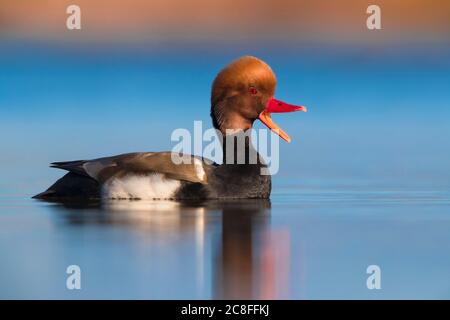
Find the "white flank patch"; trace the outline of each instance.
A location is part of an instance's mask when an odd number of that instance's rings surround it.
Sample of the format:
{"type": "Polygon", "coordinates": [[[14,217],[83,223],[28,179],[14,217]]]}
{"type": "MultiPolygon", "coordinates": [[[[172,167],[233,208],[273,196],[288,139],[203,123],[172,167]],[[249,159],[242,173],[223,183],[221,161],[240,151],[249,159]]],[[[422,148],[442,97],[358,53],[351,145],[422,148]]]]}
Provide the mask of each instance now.
{"type": "Polygon", "coordinates": [[[112,199],[144,199],[148,200],[153,199],[169,199],[173,198],[176,191],[180,186],[180,181],[166,178],[160,174],[152,174],[148,175],[131,175],[120,178],[112,178],[103,185],[102,192],[103,198],[112,199]]]}
{"type": "Polygon", "coordinates": [[[203,168],[203,162],[200,160],[196,158],[194,158],[194,166],[197,177],[202,181],[204,180],[206,174],[203,168]]]}

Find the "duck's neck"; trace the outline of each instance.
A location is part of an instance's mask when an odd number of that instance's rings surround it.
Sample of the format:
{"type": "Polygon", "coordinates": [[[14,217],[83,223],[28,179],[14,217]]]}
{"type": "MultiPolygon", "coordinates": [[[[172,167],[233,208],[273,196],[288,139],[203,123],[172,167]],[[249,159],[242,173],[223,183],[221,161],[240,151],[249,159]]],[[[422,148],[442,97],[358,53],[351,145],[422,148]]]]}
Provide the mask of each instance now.
{"type": "Polygon", "coordinates": [[[247,132],[239,131],[233,134],[224,135],[222,143],[223,153],[223,165],[233,165],[237,164],[254,165],[260,166],[265,164],[262,158],[254,147],[251,141],[251,135],[247,132]]]}
{"type": "Polygon", "coordinates": [[[211,192],[219,198],[267,198],[270,196],[271,184],[271,179],[269,171],[262,158],[252,145],[250,136],[239,136],[239,134],[228,135],[223,137],[223,164],[217,167],[208,179],[211,192]]]}

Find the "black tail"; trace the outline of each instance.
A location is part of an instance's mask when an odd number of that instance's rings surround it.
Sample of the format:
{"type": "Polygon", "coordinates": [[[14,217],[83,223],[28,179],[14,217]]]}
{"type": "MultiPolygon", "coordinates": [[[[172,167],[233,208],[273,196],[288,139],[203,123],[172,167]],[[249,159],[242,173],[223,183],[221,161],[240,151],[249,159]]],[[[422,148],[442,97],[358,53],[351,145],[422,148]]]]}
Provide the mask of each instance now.
{"type": "Polygon", "coordinates": [[[50,167],[55,168],[66,170],[70,172],[76,173],[81,175],[88,176],[83,166],[83,164],[87,162],[84,160],[79,160],[75,161],[57,162],[55,162],[51,163],[50,167]]]}
{"type": "Polygon", "coordinates": [[[45,191],[39,194],[34,196],[33,198],[37,199],[59,201],[57,200],[80,199],[100,199],[100,187],[97,181],[85,175],[81,175],[74,172],[69,172],[64,176],[57,181],[45,191]]]}

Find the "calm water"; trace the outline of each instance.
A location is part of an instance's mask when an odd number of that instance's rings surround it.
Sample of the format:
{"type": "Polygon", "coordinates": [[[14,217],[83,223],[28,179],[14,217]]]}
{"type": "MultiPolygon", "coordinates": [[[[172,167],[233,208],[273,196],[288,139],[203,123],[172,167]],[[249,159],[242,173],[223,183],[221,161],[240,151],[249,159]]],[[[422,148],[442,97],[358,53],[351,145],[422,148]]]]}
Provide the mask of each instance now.
{"type": "Polygon", "coordinates": [[[275,184],[272,199],[268,201],[242,201],[183,204],[172,202],[114,201],[101,204],[52,204],[29,199],[30,192],[11,192],[2,183],[0,209],[0,250],[2,261],[0,268],[1,298],[141,298],[145,299],[198,298],[287,298],[291,299],[346,298],[378,299],[383,298],[450,298],[450,193],[448,189],[423,189],[319,182],[283,181],[275,184]],[[79,265],[82,273],[82,290],[66,290],[66,267],[73,264],[79,265]],[[366,268],[373,263],[381,267],[381,290],[368,290],[366,286],[366,268]]]}

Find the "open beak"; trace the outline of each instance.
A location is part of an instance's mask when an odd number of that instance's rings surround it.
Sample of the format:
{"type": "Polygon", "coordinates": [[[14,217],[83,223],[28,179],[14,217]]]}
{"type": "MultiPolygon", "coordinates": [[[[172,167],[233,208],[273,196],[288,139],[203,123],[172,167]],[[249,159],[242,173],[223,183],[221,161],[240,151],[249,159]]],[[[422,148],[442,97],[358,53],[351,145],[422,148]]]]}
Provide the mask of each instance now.
{"type": "Polygon", "coordinates": [[[288,142],[291,142],[291,138],[276,124],[271,119],[270,113],[282,113],[287,112],[302,111],[307,112],[307,108],[305,106],[301,106],[291,105],[283,102],[274,98],[270,98],[267,104],[266,109],[259,114],[258,119],[263,123],[269,128],[276,133],[283,139],[288,142]]]}

